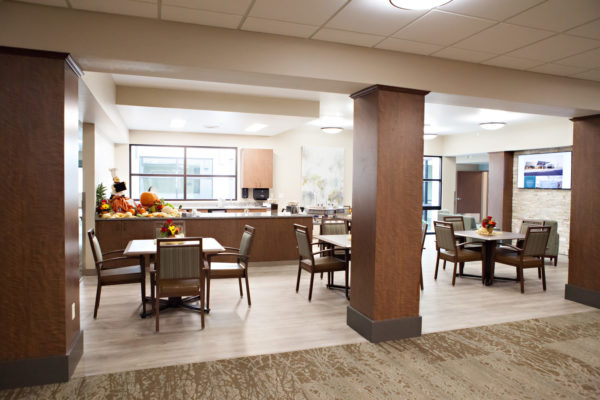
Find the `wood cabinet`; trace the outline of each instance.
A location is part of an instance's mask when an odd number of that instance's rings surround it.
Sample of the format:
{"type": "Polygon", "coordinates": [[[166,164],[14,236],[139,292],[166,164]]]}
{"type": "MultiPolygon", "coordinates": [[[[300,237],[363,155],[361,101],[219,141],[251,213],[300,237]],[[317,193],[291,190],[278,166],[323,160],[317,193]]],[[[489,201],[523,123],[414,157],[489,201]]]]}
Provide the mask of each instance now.
{"type": "Polygon", "coordinates": [[[241,187],[246,188],[273,188],[273,149],[242,149],[241,154],[242,169],[241,173],[242,177],[242,183],[241,187]]]}

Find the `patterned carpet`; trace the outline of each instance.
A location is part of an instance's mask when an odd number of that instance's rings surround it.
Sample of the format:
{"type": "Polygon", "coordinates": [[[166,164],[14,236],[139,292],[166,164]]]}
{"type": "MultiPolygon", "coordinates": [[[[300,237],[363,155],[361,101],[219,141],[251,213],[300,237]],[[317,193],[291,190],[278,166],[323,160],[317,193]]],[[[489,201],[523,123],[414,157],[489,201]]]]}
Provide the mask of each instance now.
{"type": "Polygon", "coordinates": [[[600,399],[600,311],[587,312],[430,334],[418,338],[386,342],[379,344],[365,343],[201,363],[133,371],[74,379],[67,383],[1,391],[0,399],[263,399],[568,399],[600,399]]]}

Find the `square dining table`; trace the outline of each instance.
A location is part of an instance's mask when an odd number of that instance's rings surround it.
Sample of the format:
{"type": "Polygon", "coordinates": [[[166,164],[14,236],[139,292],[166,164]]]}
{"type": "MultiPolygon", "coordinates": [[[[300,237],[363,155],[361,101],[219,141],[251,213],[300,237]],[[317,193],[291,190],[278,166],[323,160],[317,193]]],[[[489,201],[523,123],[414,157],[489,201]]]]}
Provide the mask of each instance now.
{"type": "MultiPolygon", "coordinates": [[[[314,239],[318,240],[323,243],[327,243],[335,248],[344,250],[344,261],[348,264],[350,260],[350,251],[352,246],[351,241],[351,234],[334,234],[332,235],[314,235],[314,239]]],[[[346,290],[345,286],[337,285],[333,283],[333,279],[332,277],[328,283],[327,287],[331,289],[341,289],[346,290]]]]}
{"type": "MultiPolygon", "coordinates": [[[[156,239],[136,239],[129,242],[123,254],[126,256],[139,256],[142,271],[146,271],[146,267],[150,265],[150,256],[157,254],[157,248],[156,239]]],[[[206,237],[202,239],[202,249],[205,254],[213,254],[226,251],[225,249],[218,241],[213,238],[206,237]]],[[[162,305],[165,307],[173,307],[177,306],[195,309],[197,307],[187,304],[195,299],[192,298],[188,299],[174,298],[170,298],[168,302],[162,305]]],[[[144,310],[141,314],[142,318],[146,318],[147,314],[144,310]]],[[[185,242],[185,237],[181,238],[181,242],[185,242]]],[[[147,302],[151,301],[150,297],[145,299],[147,302]]],[[[145,284],[145,273],[144,275],[144,286],[145,284]]],[[[206,310],[204,311],[208,312],[211,310],[206,310]]]]}
{"type": "Polygon", "coordinates": [[[525,235],[520,233],[501,231],[493,231],[493,235],[481,235],[475,230],[469,230],[465,231],[455,231],[454,234],[456,237],[469,238],[475,239],[482,242],[482,261],[484,268],[484,283],[488,286],[492,284],[492,275],[495,250],[498,242],[503,240],[524,239],[525,235]]]}

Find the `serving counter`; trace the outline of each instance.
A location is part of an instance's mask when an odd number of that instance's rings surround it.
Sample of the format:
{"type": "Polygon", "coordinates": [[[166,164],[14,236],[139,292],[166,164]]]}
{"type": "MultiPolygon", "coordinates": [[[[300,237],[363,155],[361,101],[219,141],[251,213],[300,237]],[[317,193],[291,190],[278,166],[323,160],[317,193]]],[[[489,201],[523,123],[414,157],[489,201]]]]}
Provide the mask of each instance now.
{"type": "MultiPolygon", "coordinates": [[[[196,236],[213,237],[224,246],[239,247],[244,225],[252,225],[256,230],[250,256],[250,261],[276,261],[297,259],[298,256],[293,228],[293,224],[305,225],[312,233],[313,221],[311,215],[273,213],[269,212],[254,212],[247,215],[243,213],[202,213],[195,217],[181,218],[173,218],[174,223],[185,224],[185,236],[196,236]]],[[[168,218],[114,218],[108,219],[96,218],[96,234],[104,251],[119,249],[124,249],[130,240],[137,239],[150,239],[156,237],[156,229],[161,227],[168,218]]]]}

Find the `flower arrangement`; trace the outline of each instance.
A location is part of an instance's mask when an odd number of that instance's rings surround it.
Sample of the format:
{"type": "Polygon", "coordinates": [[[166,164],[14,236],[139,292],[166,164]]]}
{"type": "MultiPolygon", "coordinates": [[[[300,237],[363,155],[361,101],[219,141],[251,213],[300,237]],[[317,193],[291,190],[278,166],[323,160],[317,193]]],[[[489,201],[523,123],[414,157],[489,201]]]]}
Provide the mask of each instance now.
{"type": "Polygon", "coordinates": [[[96,210],[98,214],[102,214],[107,213],[111,210],[111,207],[106,199],[102,199],[98,205],[97,206],[96,210]]]}
{"type": "Polygon", "coordinates": [[[159,233],[159,237],[172,237],[177,235],[181,233],[181,228],[178,226],[174,225],[172,219],[168,219],[163,225],[161,228],[159,233]]]}
{"type": "Polygon", "coordinates": [[[496,226],[496,222],[493,220],[491,216],[487,216],[487,218],[484,218],[482,221],[481,226],[486,229],[491,233],[496,226]]]}

